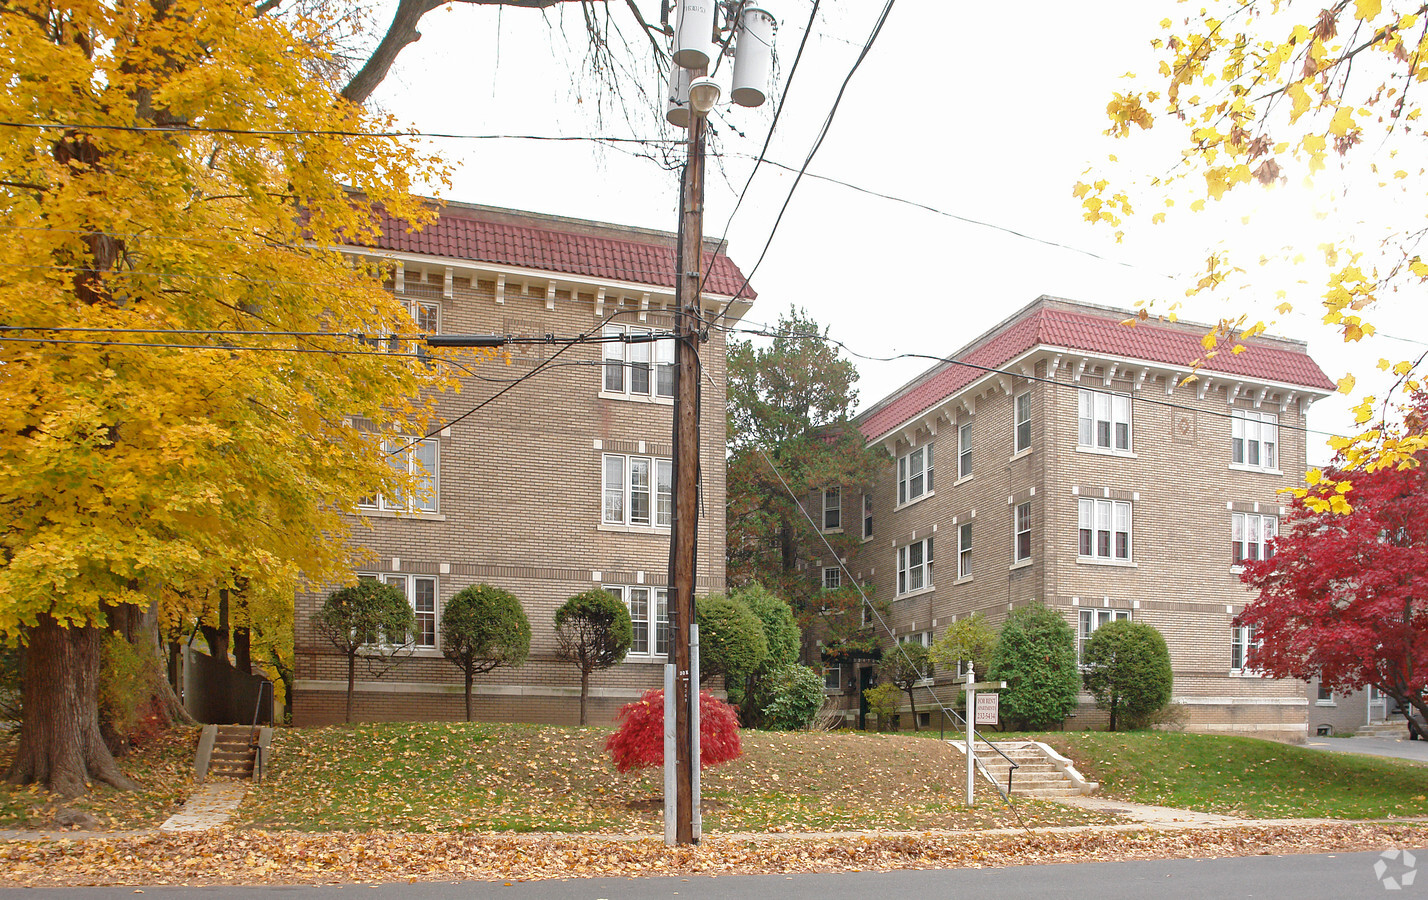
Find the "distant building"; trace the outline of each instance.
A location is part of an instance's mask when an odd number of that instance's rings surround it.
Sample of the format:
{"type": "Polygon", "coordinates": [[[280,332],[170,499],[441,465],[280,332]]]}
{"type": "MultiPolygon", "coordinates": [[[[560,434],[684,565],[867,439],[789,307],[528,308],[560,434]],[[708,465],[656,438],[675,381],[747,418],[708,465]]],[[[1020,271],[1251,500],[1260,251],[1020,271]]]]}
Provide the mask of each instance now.
{"type": "MultiPolygon", "coordinates": [[[[1231,623],[1251,597],[1239,580],[1239,561],[1261,557],[1286,510],[1279,489],[1302,485],[1306,456],[1305,411],[1334,387],[1300,342],[1261,336],[1244,341],[1244,353],[1224,351],[1205,361],[1192,382],[1183,383],[1203,354],[1204,326],[1149,321],[1128,325],[1131,313],[1042,296],[975,340],[863,413],[857,421],[868,441],[886,448],[892,460],[871,491],[811,498],[814,510],[835,503],[842,512],[825,520],[860,529],[861,549],[846,562],[853,576],[890,604],[895,640],[931,644],[951,622],[978,611],[998,626],[1013,608],[1041,602],[1061,612],[1078,635],[1078,652],[1099,626],[1121,618],[1144,622],[1159,629],[1169,645],[1174,673],[1174,700],[1187,708],[1191,730],[1303,737],[1308,705],[1302,683],[1264,678],[1244,666],[1252,635],[1231,623]]],[[[871,664],[858,662],[827,673],[828,688],[854,717],[873,675],[871,664]]],[[[1104,724],[1104,716],[1086,694],[1069,728],[1104,724]]],[[[836,560],[818,561],[824,582],[837,579],[836,560]]],[[[925,725],[937,726],[937,714],[918,704],[925,725]]],[[[935,680],[945,686],[955,673],[942,673],[935,680]]],[[[938,693],[953,700],[955,687],[938,693]]]]}
{"type": "MultiPolygon", "coordinates": [[[[382,579],[405,593],[417,615],[412,654],[379,680],[358,678],[355,719],[461,718],[464,714],[461,673],[440,655],[440,623],[444,606],[460,588],[484,582],[509,590],[522,601],[533,630],[532,652],[524,668],[500,669],[477,678],[476,715],[484,719],[541,722],[577,722],[579,679],[575,666],[556,659],[552,614],[570,595],[601,586],[624,599],[635,623],[635,645],[623,665],[592,677],[591,720],[609,722],[619,706],[660,685],[667,647],[666,587],[671,515],[672,343],[650,343],[594,343],[569,347],[554,365],[404,454],[401,463],[428,474],[431,492],[425,499],[374,497],[352,535],[376,557],[355,575],[382,579]]],[[[674,234],[467,204],[446,203],[437,222],[414,234],[400,221],[389,220],[379,247],[348,249],[397,263],[392,290],[407,303],[417,328],[430,332],[568,336],[667,331],[674,325],[674,234]]],[[[718,329],[700,349],[703,364],[702,487],[696,591],[724,590],[725,343],[718,329]]],[[[342,721],[346,686],[345,662],[311,626],[327,590],[298,596],[295,620],[296,667],[292,706],[297,725],[342,721]]],[[[461,375],[461,391],[440,398],[439,417],[448,422],[484,402],[563,348],[557,343],[512,347],[510,365],[494,360],[461,375]]],[[[754,295],[733,263],[709,245],[702,313],[733,325],[747,310],[754,295]]]]}

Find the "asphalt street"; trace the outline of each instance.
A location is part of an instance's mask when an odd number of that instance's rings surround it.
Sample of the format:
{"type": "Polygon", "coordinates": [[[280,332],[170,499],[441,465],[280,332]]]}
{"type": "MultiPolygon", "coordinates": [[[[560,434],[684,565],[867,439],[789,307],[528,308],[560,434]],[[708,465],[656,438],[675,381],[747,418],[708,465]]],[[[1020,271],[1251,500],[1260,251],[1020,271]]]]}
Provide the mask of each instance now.
{"type": "Polygon", "coordinates": [[[959,897],[993,900],[1000,898],[1035,898],[1039,900],[1219,900],[1223,898],[1256,898],[1260,900],[1311,900],[1315,898],[1428,898],[1428,847],[1381,852],[1184,860],[1163,860],[996,868],[773,876],[602,878],[511,883],[463,882],[372,885],[178,888],[135,886],[128,887],[0,890],[0,898],[103,900],[133,900],[141,890],[145,900],[200,898],[216,900],[416,900],[471,900],[476,897],[509,900],[755,900],[834,900],[838,898],[959,897]]]}
{"type": "Polygon", "coordinates": [[[1428,763],[1428,741],[1371,737],[1327,738],[1310,737],[1305,745],[1310,748],[1334,752],[1344,752],[1396,758],[1413,761],[1428,763]]]}

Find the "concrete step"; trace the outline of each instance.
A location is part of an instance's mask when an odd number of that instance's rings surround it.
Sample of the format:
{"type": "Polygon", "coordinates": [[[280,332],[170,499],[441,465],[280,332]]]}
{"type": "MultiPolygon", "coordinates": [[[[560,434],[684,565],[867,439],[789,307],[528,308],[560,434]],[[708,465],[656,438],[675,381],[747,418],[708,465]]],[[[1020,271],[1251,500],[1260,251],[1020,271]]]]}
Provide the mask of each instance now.
{"type": "Polygon", "coordinates": [[[1406,722],[1400,719],[1381,723],[1367,724],[1360,727],[1353,733],[1357,736],[1393,737],[1399,737],[1406,734],[1406,722]]]}

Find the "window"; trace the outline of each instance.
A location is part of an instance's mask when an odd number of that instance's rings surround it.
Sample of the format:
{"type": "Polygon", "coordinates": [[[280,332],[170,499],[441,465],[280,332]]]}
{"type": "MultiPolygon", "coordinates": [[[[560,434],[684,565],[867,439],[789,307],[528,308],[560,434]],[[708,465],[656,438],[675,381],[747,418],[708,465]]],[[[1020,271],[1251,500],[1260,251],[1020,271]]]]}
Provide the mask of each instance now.
{"type": "Polygon", "coordinates": [[[897,550],[897,592],[899,596],[932,587],[933,539],[930,537],[923,540],[914,542],[897,550]]]}
{"type": "Polygon", "coordinates": [[[898,505],[909,503],[933,492],[934,469],[933,462],[933,444],[930,443],[898,459],[898,505]]]}
{"type": "Polygon", "coordinates": [[[1081,499],[1078,504],[1079,532],[1078,556],[1085,559],[1127,561],[1131,560],[1131,503],[1122,501],[1081,499]]]}
{"type": "Polygon", "coordinates": [[[898,638],[898,644],[912,643],[919,644],[924,647],[931,647],[931,631],[922,631],[917,633],[904,634],[898,638]]]}
{"type": "Polygon", "coordinates": [[[1232,513],[1232,563],[1237,565],[1247,560],[1269,559],[1273,554],[1272,541],[1277,535],[1278,517],[1241,513],[1232,513]]]}
{"type": "Polygon", "coordinates": [[[604,330],[606,341],[603,345],[603,392],[607,394],[626,394],[633,397],[647,397],[672,398],[674,393],[673,344],[671,339],[647,340],[653,332],[649,329],[607,324],[604,330]],[[623,339],[646,338],[636,342],[623,339]]]}
{"type": "Polygon", "coordinates": [[[1232,626],[1231,645],[1231,670],[1240,673],[1248,673],[1252,671],[1247,663],[1250,650],[1257,643],[1256,626],[1232,626]]]}
{"type": "Polygon", "coordinates": [[[1129,452],[1131,448],[1131,402],[1129,396],[1086,390],[1079,390],[1078,445],[1085,448],[1129,452]]]}
{"type": "Polygon", "coordinates": [[[960,426],[958,430],[958,480],[972,476],[972,460],[971,423],[967,423],[960,426]]]}
{"type": "Polygon", "coordinates": [[[1333,692],[1322,681],[1317,685],[1316,703],[1322,705],[1334,705],[1334,701],[1333,692]]]}
{"type": "Polygon", "coordinates": [[[1027,501],[1015,507],[1014,520],[1015,535],[1014,540],[1014,562],[1020,562],[1031,559],[1032,540],[1031,529],[1031,502],[1027,501]]]}
{"type": "Polygon", "coordinates": [[[958,579],[972,577],[972,522],[961,524],[958,533],[958,579]]]}
{"type": "Polygon", "coordinates": [[[613,525],[670,527],[672,519],[672,461],[667,459],[617,455],[605,455],[603,459],[603,502],[602,523],[613,525]]]}
{"type": "Polygon", "coordinates": [[[1277,416],[1273,414],[1234,409],[1231,420],[1232,440],[1232,464],[1241,467],[1275,472],[1278,468],[1277,443],[1277,416]]]}
{"type": "Polygon", "coordinates": [[[841,530],[841,488],[833,488],[822,491],[823,511],[823,531],[829,531],[841,530]]]}
{"type": "Polygon", "coordinates": [[[382,441],[382,452],[387,455],[389,463],[398,473],[415,477],[417,482],[417,491],[413,497],[401,492],[392,498],[382,495],[361,499],[358,506],[383,510],[434,512],[438,510],[438,457],[437,442],[433,440],[411,441],[400,439],[382,441]]]}
{"type": "Polygon", "coordinates": [[[840,568],[836,566],[824,567],[822,570],[822,587],[826,590],[837,590],[841,585],[841,572],[840,568]]]}
{"type": "Polygon", "coordinates": [[[871,494],[865,492],[862,496],[862,514],[863,518],[862,531],[862,539],[867,540],[873,538],[873,502],[871,494]]]}
{"type": "Polygon", "coordinates": [[[603,585],[603,589],[625,602],[630,613],[633,630],[633,638],[629,653],[639,655],[666,655],[668,651],[668,606],[666,589],[640,586],[603,585]]]}
{"type": "Polygon", "coordinates": [[[1078,665],[1084,657],[1084,646],[1097,628],[1112,621],[1131,619],[1131,611],[1122,609],[1080,609],[1077,649],[1077,655],[1078,665]]]}
{"type": "Polygon", "coordinates": [[[1015,397],[1014,430],[1014,453],[1019,453],[1031,447],[1031,394],[1029,391],[1015,397]]]}
{"type": "MultiPolygon", "coordinates": [[[[439,333],[440,308],[438,303],[433,301],[399,298],[416,326],[416,330],[424,334],[434,334],[439,333]]],[[[360,338],[362,343],[373,348],[378,352],[410,352],[425,355],[426,345],[420,340],[408,344],[400,340],[393,334],[379,334],[360,338]]]]}
{"type": "Polygon", "coordinates": [[[379,580],[395,588],[407,598],[415,613],[415,626],[409,638],[410,643],[417,648],[435,648],[437,639],[436,579],[427,577],[392,574],[363,574],[358,576],[362,579],[379,580]]]}
{"type": "Polygon", "coordinates": [[[828,665],[825,669],[825,690],[834,691],[841,691],[841,666],[835,665],[828,665]]]}

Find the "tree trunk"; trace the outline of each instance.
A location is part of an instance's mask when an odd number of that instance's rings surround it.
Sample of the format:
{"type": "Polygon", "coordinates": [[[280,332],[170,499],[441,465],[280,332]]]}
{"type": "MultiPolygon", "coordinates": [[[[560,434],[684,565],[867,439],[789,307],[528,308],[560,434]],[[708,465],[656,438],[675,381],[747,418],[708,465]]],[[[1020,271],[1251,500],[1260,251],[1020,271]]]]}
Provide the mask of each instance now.
{"type": "Polygon", "coordinates": [[[348,665],[347,680],[347,688],[345,718],[345,722],[351,723],[352,719],[355,688],[355,671],[356,649],[348,651],[347,658],[348,665]]]}
{"type": "Polygon", "coordinates": [[[228,589],[221,589],[218,611],[218,622],[216,626],[202,624],[198,626],[208,645],[210,656],[216,661],[228,666],[229,634],[229,593],[228,589]]]}
{"type": "Polygon", "coordinates": [[[1111,701],[1109,709],[1109,730],[1114,733],[1117,729],[1118,696],[1113,693],[1111,697],[1111,701]]]}
{"type": "Polygon", "coordinates": [[[472,670],[468,668],[465,672],[465,715],[467,723],[472,721],[472,697],[473,675],[472,670]]]}
{"type": "Polygon", "coordinates": [[[234,627],[231,631],[231,641],[234,658],[234,668],[245,675],[252,674],[251,639],[251,630],[247,627],[234,627]]]}
{"type": "Polygon", "coordinates": [[[91,780],[100,781],[126,791],[140,787],[121,772],[100,733],[98,718],[98,686],[103,629],[95,626],[65,627],[45,613],[34,627],[25,630],[28,652],[22,691],[25,712],[16,754],[5,780],[15,784],[38,783],[68,799],[85,793],[91,780]]]}
{"type": "Polygon", "coordinates": [[[920,730],[920,726],[917,712],[915,704],[915,688],[908,691],[910,710],[915,733],[920,730]]]}
{"type": "Polygon", "coordinates": [[[580,715],[579,725],[584,726],[588,724],[587,709],[587,703],[589,687],[589,680],[590,670],[583,666],[581,672],[580,715]]]}

